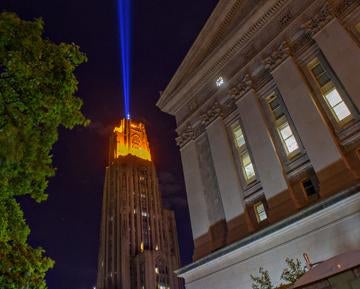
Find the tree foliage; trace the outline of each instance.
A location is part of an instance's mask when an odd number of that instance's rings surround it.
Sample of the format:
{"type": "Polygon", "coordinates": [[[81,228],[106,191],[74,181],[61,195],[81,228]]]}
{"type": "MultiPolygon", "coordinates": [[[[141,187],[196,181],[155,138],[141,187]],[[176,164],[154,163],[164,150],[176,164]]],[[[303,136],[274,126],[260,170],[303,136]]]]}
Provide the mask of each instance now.
{"type": "Polygon", "coordinates": [[[273,287],[269,274],[270,273],[266,270],[263,269],[265,268],[260,267],[259,270],[259,275],[250,275],[253,282],[252,287],[252,289],[272,289],[273,287]]]}
{"type": "Polygon", "coordinates": [[[34,249],[26,243],[30,230],[26,224],[21,208],[15,199],[26,194],[38,202],[46,200],[47,196],[45,191],[48,184],[48,178],[54,175],[55,171],[52,165],[52,146],[58,140],[58,127],[72,128],[76,125],[86,125],[88,121],[81,112],[82,100],[75,96],[78,83],[74,73],[75,68],[87,59],[75,44],[56,44],[43,37],[44,24],[42,20],[26,21],[22,20],[12,13],[0,13],[0,276],[0,288],[46,288],[44,280],[45,273],[54,263],[45,256],[42,249],[34,249]]]}
{"type": "Polygon", "coordinates": [[[306,270],[305,271],[305,266],[303,266],[299,259],[296,259],[286,258],[285,261],[287,264],[287,268],[284,269],[281,276],[281,279],[288,283],[293,284],[302,276],[305,274],[306,270]]]}
{"type": "Polygon", "coordinates": [[[271,279],[268,271],[261,267],[259,269],[259,275],[250,275],[253,282],[251,287],[254,289],[284,289],[289,287],[290,285],[295,283],[301,276],[305,274],[306,270],[302,264],[299,259],[286,258],[285,260],[287,267],[283,271],[280,278],[287,283],[281,284],[277,287],[274,287],[271,281],[271,279]]]}

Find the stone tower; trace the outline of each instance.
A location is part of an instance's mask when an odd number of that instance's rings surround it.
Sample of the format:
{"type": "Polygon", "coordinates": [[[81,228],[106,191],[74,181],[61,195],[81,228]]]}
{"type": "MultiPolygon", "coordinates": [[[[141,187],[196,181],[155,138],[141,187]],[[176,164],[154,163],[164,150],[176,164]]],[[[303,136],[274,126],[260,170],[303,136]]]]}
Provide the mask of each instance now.
{"type": "Polygon", "coordinates": [[[97,289],[176,289],[181,288],[181,283],[176,277],[173,271],[179,268],[179,252],[177,240],[176,225],[173,212],[162,208],[161,200],[155,168],[152,159],[144,125],[132,120],[122,119],[119,126],[114,128],[113,133],[110,138],[109,155],[108,165],[106,169],[103,200],[97,283],[97,289]]]}

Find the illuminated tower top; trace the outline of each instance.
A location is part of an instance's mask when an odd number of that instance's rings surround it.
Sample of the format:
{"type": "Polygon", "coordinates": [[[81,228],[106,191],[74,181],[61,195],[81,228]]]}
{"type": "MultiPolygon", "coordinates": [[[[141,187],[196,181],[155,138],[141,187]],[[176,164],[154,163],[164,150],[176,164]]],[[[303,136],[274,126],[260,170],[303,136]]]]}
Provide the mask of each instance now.
{"type": "Polygon", "coordinates": [[[151,161],[151,155],[148,141],[144,124],[133,120],[124,118],[120,120],[120,125],[115,127],[113,131],[114,132],[113,139],[113,148],[110,153],[110,160],[116,159],[122,156],[132,155],[145,160],[151,161]]]}

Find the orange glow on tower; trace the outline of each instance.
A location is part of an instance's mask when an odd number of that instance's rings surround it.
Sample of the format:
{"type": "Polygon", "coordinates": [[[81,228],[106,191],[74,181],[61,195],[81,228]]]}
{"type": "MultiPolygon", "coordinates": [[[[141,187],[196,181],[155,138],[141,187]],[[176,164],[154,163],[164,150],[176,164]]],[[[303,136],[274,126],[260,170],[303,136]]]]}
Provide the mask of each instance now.
{"type": "Polygon", "coordinates": [[[151,161],[151,155],[149,145],[147,138],[145,127],[143,123],[125,119],[120,120],[120,125],[114,128],[113,132],[115,133],[116,141],[114,153],[114,159],[122,156],[132,155],[145,160],[151,161]]]}

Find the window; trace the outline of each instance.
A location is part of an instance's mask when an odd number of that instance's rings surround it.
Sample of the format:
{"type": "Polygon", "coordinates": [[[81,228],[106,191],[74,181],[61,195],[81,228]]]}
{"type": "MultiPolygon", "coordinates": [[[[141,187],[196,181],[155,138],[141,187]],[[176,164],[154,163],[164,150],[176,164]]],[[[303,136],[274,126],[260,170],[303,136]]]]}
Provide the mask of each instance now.
{"type": "Polygon", "coordinates": [[[268,218],[267,215],[264,204],[263,202],[258,202],[254,205],[254,209],[255,213],[258,223],[259,223],[267,219],[268,218]]]}
{"type": "Polygon", "coordinates": [[[355,27],[358,32],[360,32],[360,22],[356,24],[355,27]]]}
{"type": "Polygon", "coordinates": [[[324,66],[317,58],[309,64],[309,68],[319,87],[322,95],[328,108],[331,112],[334,118],[338,124],[343,125],[350,121],[353,117],[349,108],[341,96],[332,79],[331,75],[328,71],[324,66]]]}
{"type": "Polygon", "coordinates": [[[280,97],[273,93],[271,96],[267,98],[268,105],[271,112],[273,122],[275,125],[276,130],[278,134],[287,157],[291,158],[296,155],[300,152],[300,148],[298,144],[297,140],[290,125],[287,117],[285,112],[285,108],[280,97]]]}
{"type": "Polygon", "coordinates": [[[318,199],[319,194],[318,189],[318,187],[314,184],[314,180],[310,179],[312,178],[309,178],[305,179],[301,182],[302,184],[303,189],[306,195],[310,200],[314,200],[318,199]]]}
{"type": "Polygon", "coordinates": [[[298,150],[299,148],[298,144],[288,123],[289,122],[285,122],[285,123],[278,127],[278,131],[287,154],[288,155],[290,155],[298,150]]]}
{"type": "Polygon", "coordinates": [[[247,148],[245,138],[242,130],[239,124],[237,122],[236,124],[232,126],[233,139],[234,139],[235,146],[239,155],[243,176],[245,180],[248,184],[252,182],[256,179],[256,175],[254,167],[252,163],[252,161],[247,148]]]}
{"type": "Polygon", "coordinates": [[[241,154],[241,159],[242,165],[244,172],[244,176],[246,177],[247,181],[251,181],[254,177],[255,179],[255,173],[250,157],[248,153],[247,152],[242,155],[241,154]]]}

